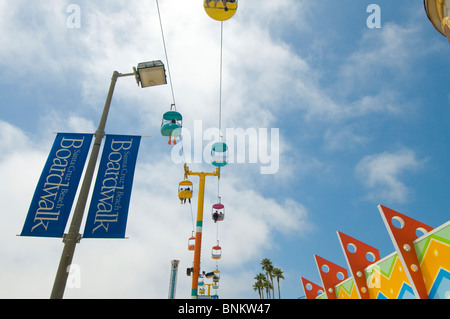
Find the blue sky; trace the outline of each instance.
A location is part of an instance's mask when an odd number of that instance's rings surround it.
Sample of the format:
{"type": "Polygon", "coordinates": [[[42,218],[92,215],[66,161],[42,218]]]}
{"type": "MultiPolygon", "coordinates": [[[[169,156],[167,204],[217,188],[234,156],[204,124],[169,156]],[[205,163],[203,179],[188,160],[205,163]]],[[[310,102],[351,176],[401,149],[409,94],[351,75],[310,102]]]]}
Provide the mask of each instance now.
{"type": "MultiPolygon", "coordinates": [[[[224,256],[219,263],[222,277],[219,295],[223,298],[258,298],[252,287],[261,259],[268,258],[286,273],[282,285],[282,298],[296,298],[303,295],[300,276],[320,284],[313,254],[347,267],[335,231],[341,231],[379,249],[382,257],[395,251],[376,207],[380,203],[436,228],[448,220],[449,140],[450,105],[448,43],[434,28],[426,17],[421,0],[339,0],[281,0],[262,5],[256,0],[240,1],[237,14],[224,24],[224,56],[222,124],[224,128],[279,129],[279,169],[276,174],[260,174],[261,163],[233,163],[223,168],[220,189],[227,216],[218,229],[224,256]],[[367,28],[367,6],[374,3],[381,7],[381,29],[367,28]]],[[[15,237],[20,232],[36,185],[56,132],[94,132],[98,123],[113,70],[127,74],[138,62],[161,59],[166,63],[155,1],[59,1],[1,0],[0,5],[0,89],[2,100],[0,115],[0,164],[2,216],[0,254],[0,296],[4,298],[48,298],[62,249],[61,240],[15,237]],[[81,28],[68,28],[69,4],[80,6],[81,28]]],[[[74,261],[81,271],[81,288],[66,289],[66,298],[167,298],[170,260],[180,259],[177,298],[190,298],[190,283],[183,270],[192,264],[192,254],[185,248],[193,226],[189,206],[180,206],[177,196],[177,184],[183,177],[183,167],[172,160],[167,140],[159,135],[162,114],[169,109],[172,99],[169,85],[145,89],[138,88],[132,77],[118,80],[106,133],[153,136],[142,140],[129,214],[126,240],[83,240],[77,249],[74,261]]],[[[196,121],[205,130],[218,127],[220,24],[206,16],[201,4],[175,6],[176,0],[159,0],[177,107],[184,117],[184,128],[193,134],[196,121]]],[[[202,268],[207,271],[216,266],[208,255],[215,242],[215,226],[209,219],[209,208],[217,199],[217,181],[207,181],[202,268]]],[[[194,164],[192,170],[213,170],[211,164],[194,164]]],[[[252,140],[247,144],[249,153],[259,144],[252,140]]]]}

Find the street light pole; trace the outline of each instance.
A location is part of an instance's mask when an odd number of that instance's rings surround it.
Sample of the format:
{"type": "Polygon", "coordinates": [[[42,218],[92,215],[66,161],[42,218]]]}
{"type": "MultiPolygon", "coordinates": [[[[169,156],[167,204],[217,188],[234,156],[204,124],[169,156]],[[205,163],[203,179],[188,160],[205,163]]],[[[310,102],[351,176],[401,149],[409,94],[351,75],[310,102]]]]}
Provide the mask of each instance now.
{"type": "Polygon", "coordinates": [[[105,135],[105,128],[110,107],[116,83],[119,77],[135,76],[138,84],[140,83],[142,87],[148,87],[167,83],[165,73],[164,67],[161,61],[153,61],[138,64],[138,69],[131,73],[122,74],[116,71],[113,72],[110,86],[100,122],[97,130],[95,134],[95,138],[81,188],[68,233],[63,236],[64,246],[51,294],[51,299],[62,299],[64,294],[65,289],[69,272],[69,268],[72,263],[76,245],[81,239],[80,229],[94,173],[102,140],[105,135]]]}
{"type": "Polygon", "coordinates": [[[134,75],[134,73],[122,75],[116,71],[114,71],[100,122],[97,130],[95,134],[95,138],[88,164],[75,209],[68,233],[63,238],[64,246],[59,265],[51,294],[51,299],[62,299],[64,294],[65,289],[68,276],[69,268],[72,262],[76,245],[80,241],[81,237],[80,233],[79,233],[85,209],[90,188],[92,181],[97,160],[102,139],[105,135],[105,127],[116,83],[119,76],[123,76],[134,75]]]}

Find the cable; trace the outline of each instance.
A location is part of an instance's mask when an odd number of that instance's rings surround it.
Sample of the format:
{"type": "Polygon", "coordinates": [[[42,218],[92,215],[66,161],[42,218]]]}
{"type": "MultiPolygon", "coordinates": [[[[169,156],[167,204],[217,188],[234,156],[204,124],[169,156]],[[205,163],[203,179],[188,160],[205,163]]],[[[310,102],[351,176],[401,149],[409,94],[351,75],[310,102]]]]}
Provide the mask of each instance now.
{"type": "MultiPolygon", "coordinates": [[[[217,231],[216,238],[217,244],[220,248],[219,243],[219,226],[217,222],[217,231]]],[[[216,265],[216,269],[218,269],[218,259],[215,260],[216,265]]]]}
{"type": "MultiPolygon", "coordinates": [[[[167,69],[169,77],[169,81],[172,95],[173,103],[171,106],[171,111],[173,107],[174,111],[177,111],[174,91],[170,69],[169,59],[168,56],[166,44],[163,27],[159,4],[158,0],[156,0],[157,9],[158,13],[162,38],[165,55],[167,63],[167,69]]],[[[184,145],[182,135],[180,137],[181,149],[183,160],[183,164],[187,163],[186,162],[184,150],[184,145]]],[[[195,222],[191,203],[189,203],[190,208],[193,233],[195,232],[195,222]]]]}
{"type": "MultiPolygon", "coordinates": [[[[221,21],[220,33],[220,65],[219,86],[219,134],[220,142],[224,141],[223,140],[222,131],[222,97],[223,75],[223,21],[221,21]]],[[[217,187],[218,197],[220,197],[220,179],[218,179],[218,185],[217,187]]]]}
{"type": "Polygon", "coordinates": [[[191,213],[191,217],[193,229],[193,234],[195,231],[195,224],[194,217],[192,209],[192,205],[193,204],[189,203],[191,213]]]}
{"type": "MultiPolygon", "coordinates": [[[[223,142],[222,127],[222,101],[223,79],[223,21],[221,21],[220,34],[220,69],[219,92],[219,130],[220,142],[223,142]]],[[[217,245],[219,245],[219,222],[216,222],[216,237],[217,245]]],[[[218,178],[217,185],[217,189],[219,202],[221,202],[220,191],[220,178],[218,178]]],[[[216,264],[216,269],[218,269],[218,262],[217,258],[215,262],[216,264]]]]}
{"type": "Polygon", "coordinates": [[[223,136],[221,136],[222,114],[222,87],[223,67],[223,21],[221,21],[221,33],[220,52],[220,69],[219,98],[219,133],[221,137],[223,136]]]}
{"type": "MultiPolygon", "coordinates": [[[[169,60],[168,55],[164,33],[161,15],[159,4],[158,0],[155,0],[156,2],[158,14],[160,25],[161,32],[164,50],[167,63],[167,69],[169,77],[169,81],[172,95],[173,103],[171,106],[171,110],[172,110],[172,106],[176,112],[177,110],[175,98],[174,89],[172,81],[172,76],[171,76],[169,60]]],[[[183,139],[182,135],[180,135],[181,150],[183,159],[183,164],[187,163],[186,162],[184,150],[184,146],[183,139]]]]}
{"type": "Polygon", "coordinates": [[[216,236],[216,241],[219,242],[219,224],[217,221],[216,225],[217,223],[216,236]]]}
{"type": "Polygon", "coordinates": [[[169,80],[172,94],[173,102],[173,103],[175,106],[175,112],[176,110],[176,105],[174,91],[170,69],[168,55],[166,45],[163,28],[161,16],[159,7],[159,3],[158,0],[156,0],[157,9],[158,13],[161,31],[163,43],[165,54],[166,59],[167,63],[167,68],[169,76],[169,80]]]}

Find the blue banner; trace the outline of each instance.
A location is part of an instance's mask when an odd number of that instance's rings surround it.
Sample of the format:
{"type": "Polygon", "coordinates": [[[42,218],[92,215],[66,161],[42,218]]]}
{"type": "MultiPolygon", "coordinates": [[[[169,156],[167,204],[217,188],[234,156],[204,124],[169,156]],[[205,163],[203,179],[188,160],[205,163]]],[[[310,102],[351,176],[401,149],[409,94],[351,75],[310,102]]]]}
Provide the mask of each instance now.
{"type": "Polygon", "coordinates": [[[58,133],[55,140],[35,191],[21,235],[22,236],[47,237],[62,237],[66,226],[84,167],[91,143],[93,134],[58,133]]]}
{"type": "Polygon", "coordinates": [[[124,238],[127,221],[129,204],[130,200],[135,168],[137,156],[141,138],[140,136],[107,135],[106,138],[92,197],[84,231],[83,238],[124,238]]]}

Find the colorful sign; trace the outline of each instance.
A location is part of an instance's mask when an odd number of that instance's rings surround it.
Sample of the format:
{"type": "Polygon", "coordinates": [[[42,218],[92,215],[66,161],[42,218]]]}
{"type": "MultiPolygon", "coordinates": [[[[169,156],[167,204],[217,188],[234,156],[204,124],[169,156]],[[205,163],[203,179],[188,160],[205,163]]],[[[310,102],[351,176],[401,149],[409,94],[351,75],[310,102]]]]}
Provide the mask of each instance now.
{"type": "Polygon", "coordinates": [[[396,253],[393,253],[365,269],[365,276],[366,276],[369,289],[370,299],[415,299],[415,295],[400,259],[396,253]]]}
{"type": "Polygon", "coordinates": [[[347,279],[343,274],[337,279],[339,273],[346,274],[346,269],[338,268],[329,261],[314,255],[324,289],[302,278],[302,282],[305,293],[307,299],[450,299],[450,221],[434,229],[401,213],[380,205],[379,209],[389,235],[396,249],[395,252],[381,259],[377,249],[338,231],[338,236],[352,277],[347,279]]]}
{"type": "Polygon", "coordinates": [[[58,133],[55,140],[35,191],[21,235],[22,236],[47,237],[62,237],[66,226],[84,167],[92,139],[93,134],[58,133]]]}
{"type": "Polygon", "coordinates": [[[450,299],[450,222],[447,223],[435,229],[425,236],[418,239],[414,242],[414,246],[419,262],[429,299],[450,299]]]}
{"type": "Polygon", "coordinates": [[[129,136],[107,135],[105,139],[105,143],[89,210],[85,228],[83,238],[124,238],[128,215],[128,211],[137,156],[141,138],[140,136],[129,136]]]}

